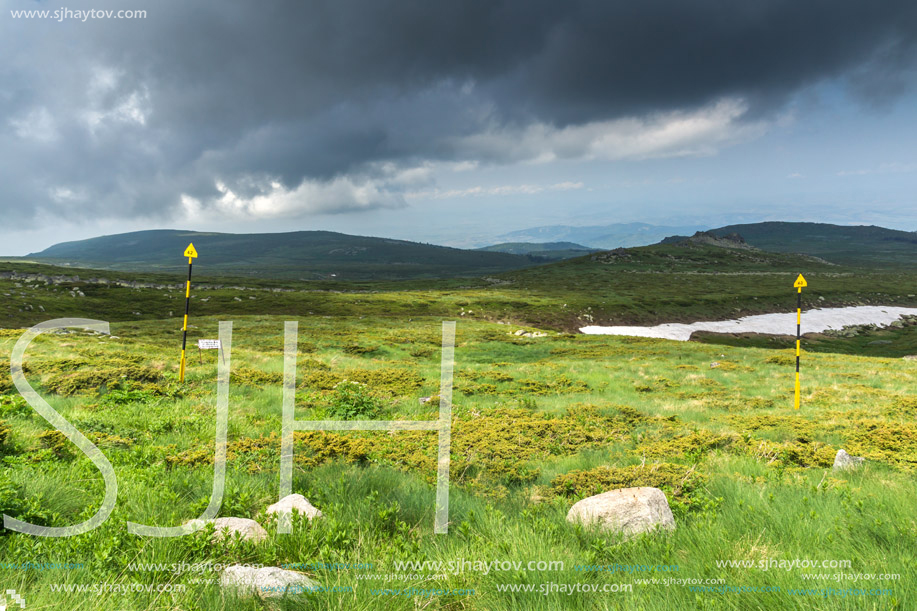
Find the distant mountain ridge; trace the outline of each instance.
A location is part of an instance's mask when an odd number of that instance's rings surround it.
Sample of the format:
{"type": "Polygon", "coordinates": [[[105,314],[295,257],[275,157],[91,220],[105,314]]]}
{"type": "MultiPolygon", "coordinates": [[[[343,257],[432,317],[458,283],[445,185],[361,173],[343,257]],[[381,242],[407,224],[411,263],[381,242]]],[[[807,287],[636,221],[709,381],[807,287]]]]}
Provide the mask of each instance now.
{"type": "Polygon", "coordinates": [[[493,252],[501,252],[519,255],[526,255],[539,258],[545,261],[554,261],[577,257],[596,252],[600,253],[601,249],[593,248],[570,242],[552,242],[542,243],[520,242],[510,242],[497,244],[479,248],[477,250],[493,252]]]}
{"type": "Polygon", "coordinates": [[[271,277],[291,279],[386,280],[422,278],[477,276],[524,268],[544,262],[541,258],[497,252],[467,250],[385,238],[357,236],[325,231],[303,231],[284,233],[246,234],[212,233],[175,230],[150,230],[99,237],[58,244],[26,257],[41,262],[125,271],[177,271],[185,268],[188,262],[181,255],[187,245],[193,242],[200,256],[195,261],[203,274],[271,277]]]}
{"type": "MultiPolygon", "coordinates": [[[[38,262],[109,270],[177,273],[185,268],[186,260],[181,255],[188,243],[193,241],[201,257],[195,261],[202,274],[217,276],[242,276],[298,280],[395,280],[425,278],[453,278],[491,275],[579,257],[597,252],[580,242],[517,243],[499,244],[474,251],[393,239],[350,235],[325,231],[254,234],[211,233],[176,230],[150,230],[62,243],[26,256],[38,262]]],[[[800,253],[832,263],[865,267],[917,266],[917,233],[872,226],[844,226],[814,223],[767,222],[725,226],[697,234],[691,239],[715,246],[752,247],[774,253],[800,253]]],[[[629,229],[665,229],[645,224],[628,224],[629,229]]],[[[689,239],[682,235],[659,240],[668,243],[689,239]]],[[[586,228],[597,234],[609,226],[586,228]]]]}
{"type": "Polygon", "coordinates": [[[709,226],[694,225],[690,226],[660,226],[644,223],[619,223],[604,225],[582,226],[558,225],[544,226],[514,231],[500,235],[497,239],[504,242],[533,242],[537,243],[554,242],[570,242],[590,247],[608,250],[620,247],[644,246],[656,243],[668,236],[679,234],[692,234],[696,231],[709,229],[709,226]]]}

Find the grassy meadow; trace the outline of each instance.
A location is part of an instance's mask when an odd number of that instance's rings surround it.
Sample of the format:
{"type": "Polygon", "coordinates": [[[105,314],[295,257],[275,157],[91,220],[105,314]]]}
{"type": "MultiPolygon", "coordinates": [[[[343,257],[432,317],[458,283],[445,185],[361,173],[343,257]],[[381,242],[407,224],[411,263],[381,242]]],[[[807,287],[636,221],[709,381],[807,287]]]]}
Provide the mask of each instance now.
{"type": "MultiPolygon", "coordinates": [[[[26,355],[25,376],[48,402],[103,450],[118,474],[118,502],[109,520],[91,532],[67,538],[43,538],[0,530],[0,587],[14,589],[28,600],[27,609],[119,610],[392,609],[917,609],[917,479],[915,361],[826,351],[804,353],[802,409],[793,410],[794,355],[790,349],[585,335],[566,332],[588,310],[611,311],[614,298],[651,310],[650,318],[677,311],[666,292],[679,269],[607,273],[606,263],[590,294],[582,261],[557,264],[568,273],[533,281],[544,269],[515,272],[489,280],[447,281],[428,287],[369,286],[353,292],[301,287],[290,294],[227,288],[193,291],[188,380],[178,383],[181,295],[177,290],[5,280],[7,329],[0,329],[0,358],[8,358],[24,326],[59,316],[110,319],[112,337],[80,331],[41,335],[26,355]],[[293,486],[325,514],[311,523],[296,520],[293,535],[281,535],[263,510],[278,500],[284,320],[299,320],[296,419],[428,420],[437,418],[441,320],[457,320],[453,407],[449,535],[433,534],[436,432],[296,432],[293,486]],[[235,540],[210,543],[208,531],[178,538],[146,538],[127,533],[126,521],[173,527],[200,515],[209,501],[213,478],[217,352],[194,349],[197,338],[216,338],[219,320],[234,321],[226,489],[219,515],[255,518],[268,530],[269,540],[258,544],[235,540]],[[571,526],[564,518],[574,501],[603,491],[627,486],[655,486],[666,492],[677,530],[620,542],[607,533],[571,526]],[[269,601],[238,597],[218,585],[218,572],[176,569],[207,564],[314,565],[301,571],[330,590],[269,601]],[[859,471],[835,472],[830,468],[839,447],[869,460],[859,471]],[[846,568],[767,568],[796,560],[851,561],[846,568]],[[551,585],[612,586],[613,592],[549,592],[551,585]],[[111,585],[149,584],[172,591],[120,592],[111,585]],[[607,286],[634,283],[633,292],[603,299],[607,286]],[[23,569],[25,563],[78,564],[78,568],[23,569]],[[443,563],[414,569],[396,566],[396,562],[443,563]],[[638,278],[660,290],[637,294],[638,278]],[[527,569],[529,561],[555,563],[547,570],[527,569]],[[856,594],[850,588],[889,590],[881,595],[856,594]],[[509,562],[477,571],[472,562],[509,562]],[[547,332],[545,337],[519,337],[519,330],[547,332]],[[863,574],[898,575],[898,579],[866,579],[863,574]],[[537,325],[554,313],[556,325],[537,325]]],[[[88,519],[100,506],[105,484],[94,465],[17,395],[5,360],[0,372],[0,511],[40,525],[64,526],[88,519]]],[[[883,299],[913,305],[899,271],[865,278],[843,269],[808,274],[811,299],[837,303],[883,299]]],[[[737,268],[758,275],[734,300],[716,302],[716,309],[753,312],[757,301],[771,304],[791,270],[772,261],[737,268]]],[[[747,283],[748,275],[704,276],[678,282],[747,283]]],[[[682,307],[682,319],[698,318],[693,305],[682,307]]]]}

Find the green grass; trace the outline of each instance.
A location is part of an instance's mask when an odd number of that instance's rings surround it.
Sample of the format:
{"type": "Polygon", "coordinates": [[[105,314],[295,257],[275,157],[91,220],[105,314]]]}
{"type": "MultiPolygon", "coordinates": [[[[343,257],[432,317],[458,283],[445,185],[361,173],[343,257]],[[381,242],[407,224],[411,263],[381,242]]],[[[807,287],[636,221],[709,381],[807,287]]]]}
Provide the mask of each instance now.
{"type": "MultiPolygon", "coordinates": [[[[834,334],[804,334],[802,341],[806,351],[896,358],[911,355],[917,355],[917,323],[899,328],[889,327],[865,331],[851,337],[845,337],[834,334]]],[[[795,337],[752,334],[722,334],[698,332],[692,335],[692,340],[708,343],[732,346],[744,346],[774,349],[789,349],[795,347],[795,337]]]]}
{"type": "MultiPolygon", "coordinates": [[[[82,333],[37,338],[28,355],[26,375],[55,408],[99,444],[116,469],[119,485],[119,504],[106,524],[80,537],[46,539],[7,532],[0,536],[1,562],[78,562],[82,570],[0,570],[0,583],[25,595],[30,608],[107,609],[267,609],[268,604],[234,597],[196,579],[217,577],[214,573],[130,572],[130,563],[373,563],[374,569],[305,571],[323,585],[353,588],[353,592],[316,594],[276,604],[280,609],[911,609],[917,602],[909,585],[916,577],[917,435],[913,361],[807,352],[801,411],[792,410],[793,368],[791,351],[558,333],[535,339],[511,335],[518,327],[460,316],[457,328],[449,535],[433,535],[436,433],[428,432],[297,433],[294,487],[326,515],[312,524],[296,523],[293,535],[280,535],[261,512],[278,497],[283,320],[300,320],[297,419],[325,418],[342,399],[333,387],[340,379],[363,380],[380,419],[434,419],[437,407],[417,400],[438,393],[440,322],[449,308],[474,308],[476,290],[433,293],[320,294],[327,301],[310,316],[296,308],[267,315],[235,311],[240,302],[226,301],[222,315],[193,316],[193,337],[216,337],[218,320],[234,320],[226,493],[220,515],[256,518],[269,529],[267,543],[209,543],[205,533],[174,539],[141,538],[127,533],[125,521],[174,526],[201,513],[210,495],[215,411],[215,353],[190,354],[187,384],[177,384],[178,321],[149,319],[112,322],[113,339],[82,333]],[[678,525],[676,531],[617,544],[610,535],[572,527],[564,520],[570,505],[599,486],[658,484],[666,492],[678,525]],[[385,581],[397,561],[563,561],[564,571],[431,572],[418,582],[385,581]],[[55,583],[184,584],[184,593],[67,594],[50,591],[55,583]],[[571,595],[500,592],[505,584],[633,584],[633,592],[571,595]],[[852,569],[718,569],[717,560],[791,560],[852,560],[852,569]],[[779,586],[781,594],[694,593],[688,586],[639,583],[651,578],[720,579],[730,586],[779,586]],[[789,588],[891,587],[893,596],[790,596],[789,588]],[[575,565],[616,565],[678,565],[675,574],[616,574],[576,571],[575,565]],[[803,573],[899,573],[897,582],[810,582],[803,573]],[[377,596],[371,589],[413,587],[476,590],[467,596],[377,596]],[[871,461],[858,473],[832,473],[829,464],[839,447],[871,461]],[[433,301],[426,316],[417,296],[433,301]],[[98,386],[111,375],[128,377],[98,386]]],[[[0,401],[0,418],[9,430],[0,448],[0,508],[9,515],[47,525],[69,525],[94,514],[104,490],[99,472],[73,447],[45,435],[50,426],[20,401],[8,395],[0,401]]],[[[99,297],[100,308],[144,307],[151,316],[162,296],[148,288],[127,304],[99,297]]],[[[7,356],[21,330],[0,331],[0,350],[7,356]]]]}
{"type": "MultiPolygon", "coordinates": [[[[239,600],[208,583],[215,573],[129,572],[130,563],[373,563],[372,571],[307,570],[322,585],[352,588],[352,593],[316,594],[280,603],[278,608],[371,609],[908,609],[917,606],[908,584],[915,578],[917,439],[913,362],[894,357],[913,352],[913,326],[849,338],[807,337],[801,411],[792,410],[794,355],[782,338],[703,338],[717,344],[571,334],[578,326],[726,318],[795,308],[791,284],[799,270],[808,278],[805,307],[872,303],[916,306],[914,266],[880,270],[838,266],[796,256],[731,250],[699,245],[662,245],[593,256],[482,278],[372,282],[341,282],[209,277],[206,265],[197,266],[192,293],[188,380],[177,383],[177,362],[184,297],[181,274],[110,272],[5,261],[0,268],[17,276],[0,279],[0,359],[7,359],[23,327],[56,317],[85,317],[110,321],[113,338],[77,333],[36,338],[26,359],[26,376],[52,405],[104,450],[119,477],[119,502],[110,520],[89,534],[50,540],[0,530],[0,562],[77,562],[81,570],[0,570],[0,586],[25,594],[29,608],[214,610],[271,608],[260,601],[239,600]],[[296,418],[434,419],[438,413],[440,321],[458,320],[452,438],[450,534],[432,534],[437,435],[433,432],[297,433],[294,484],[326,517],[281,536],[261,512],[277,500],[284,320],[300,323],[296,418]],[[200,514],[208,503],[213,475],[216,353],[196,354],[195,339],[216,337],[219,320],[234,320],[227,485],[220,515],[259,518],[271,534],[267,544],[209,543],[206,533],[174,539],[141,538],[127,533],[125,521],[174,526],[200,514]],[[604,489],[643,484],[664,489],[678,524],[677,531],[618,544],[608,535],[570,527],[564,515],[578,498],[604,489]],[[396,561],[563,561],[563,571],[427,572],[421,581],[385,581],[396,561]],[[185,592],[65,595],[51,590],[57,583],[175,584],[185,592]],[[793,559],[852,560],[851,569],[760,570],[717,567],[721,560],[779,561],[793,559]],[[500,591],[504,585],[631,584],[634,591],[614,594],[542,594],[500,591]],[[684,585],[639,582],[652,578],[721,579],[726,586],[780,586],[780,594],[699,593],[684,585]],[[677,574],[613,574],[576,571],[574,565],[678,564],[677,574]],[[790,596],[788,589],[824,587],[891,587],[893,596],[790,596]],[[805,581],[803,573],[899,573],[900,581],[805,581]],[[375,596],[372,589],[413,587],[476,590],[465,596],[375,596]],[[870,460],[861,472],[833,473],[829,468],[838,447],[870,460]],[[518,338],[518,330],[547,330],[548,337],[518,338]],[[115,280],[177,287],[118,286],[115,280]],[[72,276],[51,284],[35,274],[72,276]]],[[[97,469],[14,393],[7,363],[0,363],[0,511],[45,526],[74,524],[95,513],[104,488],[97,469]]]]}

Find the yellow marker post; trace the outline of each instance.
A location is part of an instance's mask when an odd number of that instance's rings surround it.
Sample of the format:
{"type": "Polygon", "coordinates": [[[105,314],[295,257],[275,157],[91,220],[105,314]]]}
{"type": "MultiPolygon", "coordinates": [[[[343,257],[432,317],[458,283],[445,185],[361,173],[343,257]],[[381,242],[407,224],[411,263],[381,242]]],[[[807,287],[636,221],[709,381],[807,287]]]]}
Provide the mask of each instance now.
{"type": "Polygon", "coordinates": [[[800,365],[800,348],[801,326],[801,296],[802,288],[807,286],[807,282],[801,273],[793,285],[797,290],[797,327],[796,350],[796,364],[795,387],[795,409],[799,409],[800,405],[800,377],[799,373],[800,365]]]}
{"type": "Polygon", "coordinates": [[[184,316],[182,345],[179,376],[180,376],[180,382],[184,382],[184,377],[186,365],[186,345],[188,321],[190,302],[190,287],[193,259],[198,257],[197,251],[191,242],[182,255],[188,257],[188,277],[186,285],[186,307],[184,316]]]}

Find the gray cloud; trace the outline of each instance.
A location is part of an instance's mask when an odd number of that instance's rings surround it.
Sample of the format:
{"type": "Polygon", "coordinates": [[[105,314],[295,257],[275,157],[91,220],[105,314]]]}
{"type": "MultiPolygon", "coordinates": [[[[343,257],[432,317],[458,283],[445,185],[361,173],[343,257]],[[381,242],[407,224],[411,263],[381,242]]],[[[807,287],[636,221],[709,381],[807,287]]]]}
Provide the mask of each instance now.
{"type": "MultiPolygon", "coordinates": [[[[478,160],[497,164],[538,156],[540,145],[550,154],[590,155],[598,146],[585,135],[592,125],[605,126],[615,147],[640,140],[637,135],[612,130],[624,119],[651,126],[660,117],[708,113],[725,99],[741,100],[742,114],[705,131],[719,143],[771,116],[798,90],[826,79],[843,79],[868,105],[881,107],[912,85],[917,35],[917,4],[900,0],[880,3],[771,0],[762,2],[651,0],[646,2],[481,0],[445,3],[394,0],[250,3],[162,1],[149,4],[147,19],[68,22],[0,17],[0,50],[5,60],[0,72],[0,205],[8,216],[26,222],[39,211],[76,219],[94,215],[167,218],[182,211],[182,194],[207,209],[226,211],[224,187],[243,200],[279,194],[278,213],[347,211],[403,205],[407,186],[400,171],[429,161],[478,160]],[[524,150],[511,145],[516,133],[526,135],[524,150]]],[[[669,146],[674,154],[706,149],[704,143],[687,137],[669,146]]],[[[125,8],[118,3],[95,1],[69,8],[125,8]]],[[[246,215],[259,208],[250,203],[233,207],[246,215]]],[[[627,150],[605,152],[608,158],[627,157],[627,150]]],[[[34,3],[19,2],[13,9],[37,7],[34,3]]]]}

